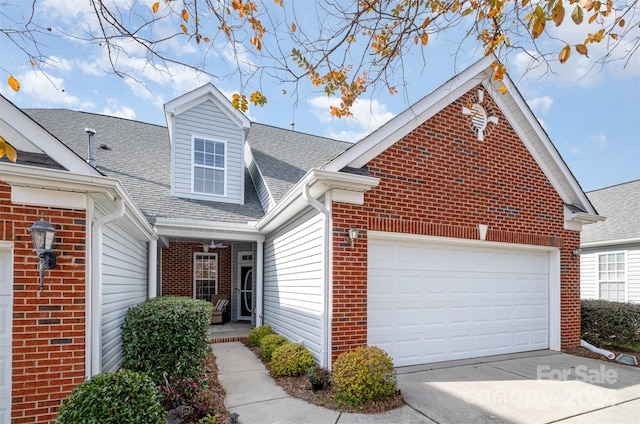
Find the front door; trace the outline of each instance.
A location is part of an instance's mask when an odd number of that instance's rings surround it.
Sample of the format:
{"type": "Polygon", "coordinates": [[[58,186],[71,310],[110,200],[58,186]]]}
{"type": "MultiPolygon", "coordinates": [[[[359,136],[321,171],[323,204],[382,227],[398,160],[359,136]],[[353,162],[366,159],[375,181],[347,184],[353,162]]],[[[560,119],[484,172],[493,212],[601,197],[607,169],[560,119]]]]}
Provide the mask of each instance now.
{"type": "Polygon", "coordinates": [[[253,300],[253,254],[250,252],[239,252],[238,257],[239,267],[238,296],[239,294],[238,303],[239,307],[237,308],[238,320],[252,320],[253,300]]]}

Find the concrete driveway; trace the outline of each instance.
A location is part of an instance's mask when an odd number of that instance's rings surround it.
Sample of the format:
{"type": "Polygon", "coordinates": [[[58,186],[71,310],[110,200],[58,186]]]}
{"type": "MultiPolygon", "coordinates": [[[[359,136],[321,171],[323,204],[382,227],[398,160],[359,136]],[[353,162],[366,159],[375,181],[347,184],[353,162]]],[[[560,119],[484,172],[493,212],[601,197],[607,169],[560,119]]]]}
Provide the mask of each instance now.
{"type": "Polygon", "coordinates": [[[399,386],[407,403],[418,415],[438,423],[549,423],[553,422],[574,423],[640,423],[640,368],[548,351],[540,351],[478,359],[398,368],[399,386]]]}

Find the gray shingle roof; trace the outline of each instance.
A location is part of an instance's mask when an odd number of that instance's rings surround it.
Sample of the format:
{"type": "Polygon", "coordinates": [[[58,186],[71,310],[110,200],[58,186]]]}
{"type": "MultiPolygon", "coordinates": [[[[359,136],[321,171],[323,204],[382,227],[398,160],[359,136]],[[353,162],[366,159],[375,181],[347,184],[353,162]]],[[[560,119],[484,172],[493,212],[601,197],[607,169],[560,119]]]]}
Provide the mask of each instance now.
{"type": "Polygon", "coordinates": [[[632,239],[640,239],[640,180],[637,180],[585,193],[600,215],[606,217],[606,221],[584,226],[581,235],[581,243],[588,243],[632,239]]]}
{"type": "Polygon", "coordinates": [[[88,136],[84,131],[86,127],[96,129],[94,141],[94,156],[97,168],[107,176],[119,179],[127,191],[152,224],[157,217],[244,223],[260,219],[264,213],[248,173],[245,173],[245,204],[241,205],[170,197],[171,153],[167,127],[159,126],[115,117],[61,109],[31,109],[24,111],[46,129],[82,157],[87,157],[88,136]]]}
{"type": "Polygon", "coordinates": [[[272,195],[277,203],[311,168],[317,168],[351,146],[352,143],[344,142],[256,123],[252,123],[247,140],[255,160],[272,195]]]}

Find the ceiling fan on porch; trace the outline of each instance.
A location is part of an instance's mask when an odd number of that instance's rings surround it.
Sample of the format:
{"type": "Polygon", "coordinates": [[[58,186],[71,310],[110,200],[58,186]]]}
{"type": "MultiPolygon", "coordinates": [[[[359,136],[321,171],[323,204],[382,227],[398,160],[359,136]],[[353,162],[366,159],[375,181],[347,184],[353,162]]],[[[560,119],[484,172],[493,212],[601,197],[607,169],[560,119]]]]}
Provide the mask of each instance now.
{"type": "Polygon", "coordinates": [[[221,242],[220,243],[216,243],[215,240],[212,240],[210,244],[207,246],[211,249],[226,248],[229,246],[221,242]]]}

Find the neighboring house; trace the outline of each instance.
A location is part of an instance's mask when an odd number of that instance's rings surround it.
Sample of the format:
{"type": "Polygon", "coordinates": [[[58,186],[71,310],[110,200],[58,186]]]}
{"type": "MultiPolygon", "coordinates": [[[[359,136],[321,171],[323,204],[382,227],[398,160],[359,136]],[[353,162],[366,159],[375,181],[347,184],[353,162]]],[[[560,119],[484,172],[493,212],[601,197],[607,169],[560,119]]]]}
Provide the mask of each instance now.
{"type": "Polygon", "coordinates": [[[580,257],[581,271],[580,286],[582,299],[601,299],[625,302],[640,302],[640,179],[586,193],[592,204],[606,220],[590,226],[585,227],[581,235],[581,253],[580,257]]]}
{"type": "MultiPolygon", "coordinates": [[[[66,270],[78,279],[77,299],[88,299],[86,329],[74,336],[73,345],[87,365],[77,365],[77,379],[118,368],[118,325],[124,308],[158,292],[163,295],[183,295],[208,300],[212,294],[227,294],[231,300],[230,319],[270,325],[290,340],[304,342],[322,366],[329,367],[339,354],[364,344],[375,344],[389,352],[397,366],[542,349],[564,350],[580,343],[579,264],[572,252],[579,247],[581,226],[601,220],[511,80],[505,76],[507,95],[498,94],[489,57],[478,62],[354,145],[250,122],[210,83],[165,104],[167,128],[113,117],[66,110],[27,109],[26,113],[50,133],[24,135],[25,145],[17,145],[19,156],[29,160],[28,152],[40,153],[39,162],[22,165],[0,163],[1,206],[14,211],[4,221],[0,248],[15,270],[4,274],[5,288],[13,275],[13,303],[10,290],[3,303],[13,317],[13,342],[13,385],[0,385],[0,399],[12,392],[12,416],[23,417],[24,369],[31,344],[23,342],[23,331],[38,331],[38,319],[56,319],[55,310],[65,310],[66,270]],[[37,298],[36,261],[26,229],[41,211],[56,226],[65,214],[77,214],[78,233],[63,230],[56,241],[62,257],[78,255],[76,269],[62,262],[60,270],[48,271],[47,280],[64,278],[65,284],[49,287],[37,298]],[[70,167],[88,154],[86,128],[95,129],[94,167],[70,167]],[[123,199],[125,213],[96,231],[95,217],[114,211],[123,199]],[[147,292],[132,297],[125,291],[142,285],[148,281],[147,292]],[[55,160],[61,170],[43,169],[46,160],[55,160]],[[107,311],[120,306],[113,320],[107,311]],[[62,151],[71,158],[56,159],[62,151]],[[46,140],[50,148],[39,147],[46,140]]],[[[65,336],[63,332],[36,337],[50,344],[65,336]]],[[[59,399],[32,399],[55,410],[59,399]]],[[[41,127],[23,117],[26,126],[41,127]]]]}

